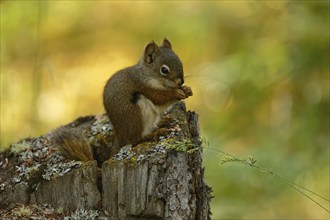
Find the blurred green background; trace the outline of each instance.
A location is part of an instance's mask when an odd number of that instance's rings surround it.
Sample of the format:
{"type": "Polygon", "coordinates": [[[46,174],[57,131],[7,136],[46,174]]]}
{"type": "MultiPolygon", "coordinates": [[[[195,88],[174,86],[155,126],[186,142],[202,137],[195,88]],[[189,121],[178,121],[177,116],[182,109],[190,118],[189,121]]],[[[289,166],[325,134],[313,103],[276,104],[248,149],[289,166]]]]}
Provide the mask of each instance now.
{"type": "MultiPolygon", "coordinates": [[[[160,43],[165,36],[171,41],[174,49],[183,61],[186,77],[186,84],[193,88],[194,96],[187,100],[187,107],[199,113],[202,134],[209,142],[211,147],[242,157],[253,156],[259,165],[270,169],[293,181],[329,198],[329,1],[262,1],[162,2],[60,1],[1,1],[1,149],[23,137],[40,135],[79,116],[104,113],[101,97],[103,87],[107,79],[116,71],[124,67],[135,64],[142,54],[145,45],[152,40],[160,43]]],[[[307,219],[328,219],[330,214],[277,179],[240,164],[219,165],[223,155],[209,149],[204,149],[204,162],[207,183],[214,189],[212,204],[213,219],[278,219],[282,218],[307,219]]],[[[313,197],[329,210],[329,203],[313,197]]]]}

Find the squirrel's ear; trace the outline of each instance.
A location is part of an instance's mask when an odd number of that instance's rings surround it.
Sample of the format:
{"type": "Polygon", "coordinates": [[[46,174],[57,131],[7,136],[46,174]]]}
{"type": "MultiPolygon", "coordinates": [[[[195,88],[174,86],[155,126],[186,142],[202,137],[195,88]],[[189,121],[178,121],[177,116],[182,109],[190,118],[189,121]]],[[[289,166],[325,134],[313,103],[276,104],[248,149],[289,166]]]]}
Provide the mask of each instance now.
{"type": "Polygon", "coordinates": [[[153,62],[154,62],[155,57],[159,55],[160,54],[160,50],[159,48],[153,40],[152,42],[147,45],[145,49],[144,58],[145,62],[149,63],[149,64],[153,62]]]}
{"type": "Polygon", "coordinates": [[[162,46],[163,47],[170,49],[172,49],[172,46],[169,40],[165,38],[164,38],[162,46]]]}

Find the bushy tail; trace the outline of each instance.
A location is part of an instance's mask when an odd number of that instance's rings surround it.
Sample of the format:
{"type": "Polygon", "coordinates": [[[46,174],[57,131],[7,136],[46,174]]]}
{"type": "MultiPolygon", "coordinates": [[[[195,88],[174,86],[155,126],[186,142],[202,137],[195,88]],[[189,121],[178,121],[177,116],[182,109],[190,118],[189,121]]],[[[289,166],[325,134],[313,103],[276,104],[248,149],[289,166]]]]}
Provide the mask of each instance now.
{"type": "Polygon", "coordinates": [[[71,159],[81,161],[87,161],[94,160],[93,158],[93,154],[91,148],[91,147],[88,141],[82,134],[82,133],[74,129],[67,128],[63,127],[61,127],[53,132],[53,137],[55,146],[60,154],[69,159],[71,159]]]}

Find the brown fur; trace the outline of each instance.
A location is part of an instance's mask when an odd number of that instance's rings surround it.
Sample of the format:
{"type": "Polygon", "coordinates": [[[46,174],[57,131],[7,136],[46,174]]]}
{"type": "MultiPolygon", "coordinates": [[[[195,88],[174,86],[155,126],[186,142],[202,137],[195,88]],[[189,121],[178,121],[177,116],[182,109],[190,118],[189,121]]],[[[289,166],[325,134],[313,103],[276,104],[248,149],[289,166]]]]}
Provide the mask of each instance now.
{"type": "Polygon", "coordinates": [[[81,161],[87,161],[94,160],[91,148],[88,142],[84,136],[80,133],[74,130],[75,129],[70,129],[63,127],[54,131],[53,135],[54,143],[55,147],[57,147],[59,153],[69,159],[71,159],[81,161]]]}
{"type": "Polygon", "coordinates": [[[166,39],[164,39],[162,46],[158,47],[153,41],[146,46],[143,57],[138,64],[119,71],[112,76],[106,83],[103,94],[103,103],[108,116],[114,127],[115,135],[115,149],[112,151],[111,156],[118,152],[120,148],[128,144],[134,144],[139,142],[151,132],[154,125],[152,124],[157,124],[161,114],[179,100],[184,99],[192,94],[190,87],[180,86],[184,83],[183,76],[183,69],[181,61],[178,57],[172,50],[171,43],[166,39]],[[160,69],[164,64],[171,69],[168,75],[161,74],[160,69]]]}

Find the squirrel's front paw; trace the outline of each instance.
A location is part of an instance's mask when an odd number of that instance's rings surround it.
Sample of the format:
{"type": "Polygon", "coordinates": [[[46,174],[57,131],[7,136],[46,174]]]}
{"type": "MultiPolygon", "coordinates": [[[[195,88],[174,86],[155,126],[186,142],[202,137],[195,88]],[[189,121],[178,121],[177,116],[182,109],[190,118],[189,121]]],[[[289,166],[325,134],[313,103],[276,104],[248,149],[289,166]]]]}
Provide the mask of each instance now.
{"type": "Polygon", "coordinates": [[[193,95],[192,89],[190,87],[186,86],[181,86],[180,89],[185,93],[186,97],[187,99],[188,97],[193,95]]]}
{"type": "Polygon", "coordinates": [[[181,89],[176,89],[175,94],[175,98],[178,100],[184,99],[188,97],[186,96],[185,92],[181,89]]]}

